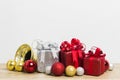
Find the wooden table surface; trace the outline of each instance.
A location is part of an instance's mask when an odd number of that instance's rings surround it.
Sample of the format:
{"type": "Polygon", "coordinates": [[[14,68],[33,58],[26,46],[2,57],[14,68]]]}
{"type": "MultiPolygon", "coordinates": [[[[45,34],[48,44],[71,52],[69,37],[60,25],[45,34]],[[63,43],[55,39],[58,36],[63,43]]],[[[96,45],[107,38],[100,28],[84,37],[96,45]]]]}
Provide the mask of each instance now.
{"type": "Polygon", "coordinates": [[[55,76],[47,75],[43,73],[36,73],[38,72],[32,73],[26,73],[22,72],[10,71],[6,69],[6,65],[4,64],[0,64],[0,80],[120,80],[120,64],[114,64],[114,70],[112,71],[108,71],[101,75],[96,77],[97,76],[87,76],[89,75],[77,76],[72,77],[62,76],[57,77],[55,76]]]}

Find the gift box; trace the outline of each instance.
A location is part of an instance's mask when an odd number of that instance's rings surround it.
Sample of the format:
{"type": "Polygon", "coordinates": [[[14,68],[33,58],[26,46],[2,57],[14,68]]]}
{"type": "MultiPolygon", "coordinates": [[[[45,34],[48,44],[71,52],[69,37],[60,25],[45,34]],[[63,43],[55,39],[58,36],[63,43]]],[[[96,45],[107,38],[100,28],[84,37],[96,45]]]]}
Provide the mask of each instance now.
{"type": "Polygon", "coordinates": [[[83,62],[84,56],[85,55],[84,52],[85,48],[81,42],[79,42],[81,41],[75,38],[74,37],[71,41],[71,43],[70,43],[67,41],[62,42],[61,46],[60,47],[59,57],[59,61],[65,65],[66,68],[68,65],[72,65],[76,68],[80,66],[83,66],[83,62]]]}
{"type": "Polygon", "coordinates": [[[105,58],[106,54],[103,54],[103,53],[100,48],[96,48],[94,53],[93,49],[92,51],[91,49],[88,53],[88,54],[85,55],[84,62],[84,66],[85,74],[87,75],[98,76],[102,74],[108,69],[109,65],[110,64],[106,61],[108,60],[105,60],[105,58]]]}
{"type": "Polygon", "coordinates": [[[48,43],[39,42],[41,41],[37,42],[37,48],[36,46],[37,52],[37,68],[38,72],[45,72],[45,68],[48,66],[52,66],[53,63],[54,65],[54,63],[59,61],[58,52],[59,54],[58,45],[55,43],[50,43],[46,42],[48,43]]]}

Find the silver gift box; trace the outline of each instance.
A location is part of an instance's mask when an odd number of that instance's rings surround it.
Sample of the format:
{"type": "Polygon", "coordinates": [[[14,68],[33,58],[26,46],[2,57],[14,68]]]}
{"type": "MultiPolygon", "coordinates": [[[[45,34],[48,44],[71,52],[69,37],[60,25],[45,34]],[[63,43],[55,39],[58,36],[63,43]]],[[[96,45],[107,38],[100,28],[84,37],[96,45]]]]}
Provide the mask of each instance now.
{"type": "Polygon", "coordinates": [[[46,43],[48,44],[39,44],[37,48],[37,68],[38,72],[45,72],[45,68],[48,66],[52,66],[54,63],[59,61],[58,55],[59,49],[58,51],[58,46],[57,46],[54,44],[46,43]]]}
{"type": "MultiPolygon", "coordinates": [[[[51,50],[42,50],[38,52],[37,57],[37,62],[38,68],[38,72],[45,72],[45,68],[48,66],[52,66],[53,63],[54,65],[54,63],[59,61],[58,57],[56,57],[54,58],[51,50]]],[[[59,54],[57,53],[56,53],[57,55],[59,54]]]]}

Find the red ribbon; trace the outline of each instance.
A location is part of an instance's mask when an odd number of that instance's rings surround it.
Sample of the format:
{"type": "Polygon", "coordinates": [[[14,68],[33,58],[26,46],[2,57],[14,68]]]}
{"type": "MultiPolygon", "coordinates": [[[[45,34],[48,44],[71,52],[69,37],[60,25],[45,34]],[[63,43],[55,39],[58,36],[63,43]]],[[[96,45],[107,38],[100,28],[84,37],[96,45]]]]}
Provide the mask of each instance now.
{"type": "Polygon", "coordinates": [[[78,58],[78,52],[76,50],[72,50],[72,54],[73,64],[76,69],[79,65],[78,58]]]}
{"type": "Polygon", "coordinates": [[[82,44],[81,42],[80,44],[80,41],[78,39],[74,38],[71,40],[71,45],[70,43],[66,41],[62,42],[61,46],[60,47],[60,48],[62,52],[66,52],[71,51],[72,53],[72,58],[74,67],[77,68],[79,65],[80,67],[79,62],[79,58],[82,59],[83,59],[83,54],[84,54],[82,49],[84,48],[82,44]]]}

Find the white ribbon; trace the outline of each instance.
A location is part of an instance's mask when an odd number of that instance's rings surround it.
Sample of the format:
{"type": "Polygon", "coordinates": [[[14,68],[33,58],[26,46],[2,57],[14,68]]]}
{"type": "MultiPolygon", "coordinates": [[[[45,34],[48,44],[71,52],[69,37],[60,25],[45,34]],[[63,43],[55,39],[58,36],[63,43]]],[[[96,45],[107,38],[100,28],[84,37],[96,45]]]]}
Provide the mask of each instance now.
{"type": "Polygon", "coordinates": [[[40,63],[44,63],[45,57],[45,50],[41,50],[40,54],[41,53],[40,63]]]}
{"type": "Polygon", "coordinates": [[[36,49],[40,51],[40,53],[43,53],[41,54],[40,63],[44,63],[45,59],[45,50],[51,50],[53,58],[53,59],[57,60],[55,59],[58,59],[57,52],[58,54],[58,45],[55,43],[51,43],[49,42],[43,43],[43,41],[39,40],[35,40],[32,45],[34,49],[36,49]]]}
{"type": "Polygon", "coordinates": [[[54,59],[58,59],[58,57],[56,53],[58,53],[58,49],[57,51],[58,46],[55,42],[54,44],[48,44],[49,48],[51,49],[52,53],[54,59]]]}

